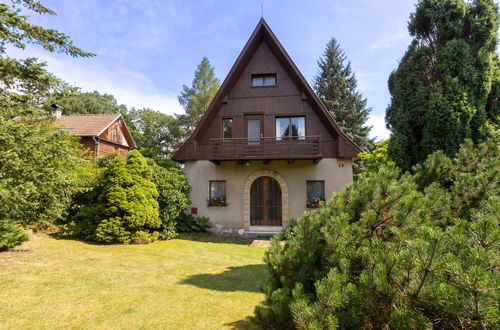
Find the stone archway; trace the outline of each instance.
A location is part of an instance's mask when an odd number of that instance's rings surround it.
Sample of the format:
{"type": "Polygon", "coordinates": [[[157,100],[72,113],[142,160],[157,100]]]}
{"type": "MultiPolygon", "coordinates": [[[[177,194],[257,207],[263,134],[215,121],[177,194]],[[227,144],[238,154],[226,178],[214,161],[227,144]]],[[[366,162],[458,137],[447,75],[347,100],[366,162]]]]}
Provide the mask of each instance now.
{"type": "Polygon", "coordinates": [[[288,188],[286,182],[282,176],[277,172],[273,170],[266,169],[264,170],[259,170],[248,176],[244,183],[243,192],[243,229],[247,231],[250,229],[250,191],[252,183],[258,178],[263,176],[267,176],[273,178],[278,182],[281,187],[282,199],[282,227],[287,227],[289,222],[288,207],[289,203],[288,192],[288,188]]]}

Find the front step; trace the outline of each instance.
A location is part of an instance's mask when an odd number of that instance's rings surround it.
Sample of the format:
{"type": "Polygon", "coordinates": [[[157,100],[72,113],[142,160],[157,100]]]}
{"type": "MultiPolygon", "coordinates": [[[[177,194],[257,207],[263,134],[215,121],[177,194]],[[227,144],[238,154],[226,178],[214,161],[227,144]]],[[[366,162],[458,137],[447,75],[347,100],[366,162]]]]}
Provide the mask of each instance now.
{"type": "Polygon", "coordinates": [[[268,240],[272,237],[278,234],[284,229],[280,226],[250,226],[250,229],[247,231],[245,230],[242,235],[243,237],[247,238],[251,238],[264,240],[268,240]]]}

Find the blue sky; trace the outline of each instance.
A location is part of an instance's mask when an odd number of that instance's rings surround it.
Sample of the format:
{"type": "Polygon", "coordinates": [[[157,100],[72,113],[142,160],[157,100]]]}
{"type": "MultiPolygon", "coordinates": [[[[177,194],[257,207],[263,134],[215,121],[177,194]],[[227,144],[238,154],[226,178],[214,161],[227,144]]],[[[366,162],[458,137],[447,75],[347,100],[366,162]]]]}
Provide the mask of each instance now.
{"type": "MultiPolygon", "coordinates": [[[[203,56],[207,56],[214,67],[217,77],[223,80],[261,16],[261,0],[89,0],[44,0],[44,4],[58,13],[56,17],[31,13],[31,21],[46,27],[57,29],[70,35],[78,46],[97,54],[95,58],[83,59],[49,53],[34,45],[23,51],[11,49],[13,56],[34,56],[47,62],[49,70],[61,78],[88,91],[96,90],[114,94],[118,101],[132,107],[148,107],[167,113],[182,113],[176,98],[184,84],[191,85],[194,70],[203,56]]],[[[264,17],[307,80],[311,81],[317,69],[317,61],[329,39],[335,37],[343,48],[357,76],[360,91],[368,100],[372,113],[369,124],[373,125],[372,135],[383,139],[388,136],[383,119],[390,98],[387,88],[387,78],[398,63],[409,43],[407,22],[416,0],[307,0],[295,1],[264,0],[264,17]]]]}

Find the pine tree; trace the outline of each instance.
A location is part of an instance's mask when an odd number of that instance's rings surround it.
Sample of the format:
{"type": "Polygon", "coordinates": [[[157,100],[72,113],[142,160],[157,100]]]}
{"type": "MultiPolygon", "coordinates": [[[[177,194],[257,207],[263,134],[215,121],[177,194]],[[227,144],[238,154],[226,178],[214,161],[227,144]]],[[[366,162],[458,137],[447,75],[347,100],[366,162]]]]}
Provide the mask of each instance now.
{"type": "Polygon", "coordinates": [[[468,140],[462,146],[454,159],[447,158],[441,150],[429,156],[427,160],[414,168],[414,174],[403,172],[391,160],[371,169],[341,192],[334,195],[323,207],[311,212],[306,212],[274,240],[264,256],[270,275],[264,288],[266,295],[265,304],[256,309],[255,320],[265,329],[499,329],[498,308],[500,279],[498,275],[500,246],[500,204],[498,179],[500,135],[477,145],[468,140]]]}
{"type": "Polygon", "coordinates": [[[413,40],[397,69],[389,77],[389,88],[392,98],[386,114],[386,121],[392,135],[389,145],[389,155],[401,168],[408,170],[415,164],[425,160],[427,156],[437,150],[443,150],[446,155],[453,156],[466,138],[471,138],[476,142],[481,141],[487,134],[488,122],[498,122],[498,57],[496,53],[498,21],[498,9],[493,0],[476,0],[471,2],[462,0],[423,0],[418,3],[415,13],[410,16],[409,31],[413,40]]]}
{"type": "Polygon", "coordinates": [[[365,126],[369,113],[371,109],[367,108],[367,102],[357,90],[357,81],[351,67],[350,61],[346,63],[346,55],[340,47],[336,40],[332,38],[328,44],[322,56],[318,61],[319,70],[314,78],[313,85],[316,93],[326,107],[331,113],[343,132],[357,144],[361,148],[367,151],[372,143],[369,137],[371,127],[365,126]]]}
{"type": "Polygon", "coordinates": [[[219,79],[215,77],[214,70],[207,57],[203,57],[194,74],[194,79],[190,88],[189,86],[183,85],[183,90],[178,97],[179,102],[184,108],[186,113],[183,115],[178,115],[179,123],[185,130],[185,137],[189,136],[208,107],[213,98],[219,89],[220,83],[219,79]]]}

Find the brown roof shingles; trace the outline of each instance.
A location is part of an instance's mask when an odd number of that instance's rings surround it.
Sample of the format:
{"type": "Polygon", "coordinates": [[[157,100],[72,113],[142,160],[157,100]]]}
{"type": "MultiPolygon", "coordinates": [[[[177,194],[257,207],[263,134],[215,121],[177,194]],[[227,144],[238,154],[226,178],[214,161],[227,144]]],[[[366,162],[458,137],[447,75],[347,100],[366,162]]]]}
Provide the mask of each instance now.
{"type": "Polygon", "coordinates": [[[70,115],[62,116],[55,121],[55,126],[61,126],[70,130],[71,135],[82,136],[96,136],[105,128],[115,119],[120,115],[118,114],[94,114],[90,115],[70,115]]]}

